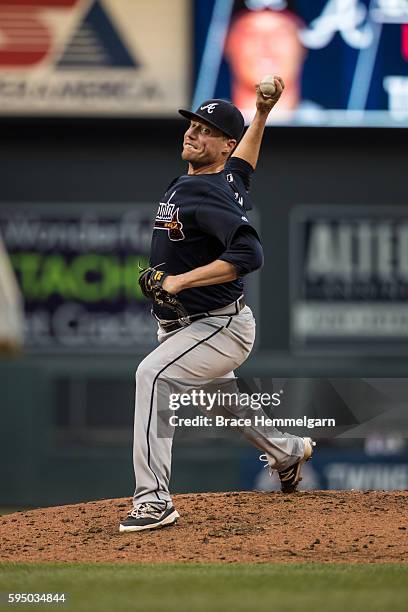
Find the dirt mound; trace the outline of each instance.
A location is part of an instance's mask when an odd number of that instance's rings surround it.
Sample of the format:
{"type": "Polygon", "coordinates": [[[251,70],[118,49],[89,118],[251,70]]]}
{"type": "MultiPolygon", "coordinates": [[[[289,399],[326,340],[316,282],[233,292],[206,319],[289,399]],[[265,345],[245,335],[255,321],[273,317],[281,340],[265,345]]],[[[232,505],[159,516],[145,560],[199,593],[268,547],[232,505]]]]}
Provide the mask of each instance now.
{"type": "Polygon", "coordinates": [[[181,516],[176,526],[150,532],[118,534],[119,519],[125,515],[129,507],[129,499],[106,500],[20,512],[0,517],[1,561],[32,562],[52,561],[69,562],[297,562],[305,561],[360,562],[405,562],[408,558],[408,492],[371,492],[317,491],[294,494],[243,492],[175,495],[174,502],[181,516]]]}

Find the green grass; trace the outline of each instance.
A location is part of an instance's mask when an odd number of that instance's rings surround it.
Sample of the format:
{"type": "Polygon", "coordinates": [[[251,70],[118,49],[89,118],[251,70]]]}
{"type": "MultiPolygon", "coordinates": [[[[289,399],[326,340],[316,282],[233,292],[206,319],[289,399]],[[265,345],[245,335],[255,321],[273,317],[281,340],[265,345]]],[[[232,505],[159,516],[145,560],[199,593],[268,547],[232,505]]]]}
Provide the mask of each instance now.
{"type": "Polygon", "coordinates": [[[125,564],[79,564],[73,565],[0,563],[0,591],[2,595],[0,609],[64,610],[110,612],[138,611],[143,612],[219,612],[257,612],[263,610],[302,612],[362,612],[406,611],[408,598],[408,565],[378,564],[351,565],[317,564],[286,565],[282,564],[210,564],[191,565],[183,564],[149,565],[125,564]],[[12,606],[4,602],[8,592],[65,592],[68,603],[48,605],[34,604],[12,606]]]}

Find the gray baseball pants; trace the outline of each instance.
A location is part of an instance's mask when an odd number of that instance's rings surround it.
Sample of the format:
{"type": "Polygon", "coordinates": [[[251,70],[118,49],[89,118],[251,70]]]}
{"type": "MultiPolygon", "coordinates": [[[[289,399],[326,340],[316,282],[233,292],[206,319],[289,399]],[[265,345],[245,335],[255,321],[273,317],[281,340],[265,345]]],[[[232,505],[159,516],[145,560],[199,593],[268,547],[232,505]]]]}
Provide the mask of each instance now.
{"type": "MultiPolygon", "coordinates": [[[[134,505],[147,502],[163,505],[171,500],[169,489],[171,466],[172,437],[157,437],[157,411],[158,381],[161,376],[167,379],[203,379],[230,378],[234,377],[233,370],[241,365],[251,352],[255,337],[255,320],[249,307],[245,306],[240,313],[232,316],[221,315],[221,313],[233,311],[233,306],[213,311],[214,316],[201,319],[179,330],[165,334],[160,327],[158,334],[159,346],[148,355],[140,364],[136,372],[136,386],[133,457],[136,486],[133,501],[134,505]]],[[[304,448],[303,438],[281,433],[276,429],[258,427],[254,426],[241,430],[245,437],[253,444],[268,455],[271,467],[281,470],[290,466],[303,456],[304,448]]]]}

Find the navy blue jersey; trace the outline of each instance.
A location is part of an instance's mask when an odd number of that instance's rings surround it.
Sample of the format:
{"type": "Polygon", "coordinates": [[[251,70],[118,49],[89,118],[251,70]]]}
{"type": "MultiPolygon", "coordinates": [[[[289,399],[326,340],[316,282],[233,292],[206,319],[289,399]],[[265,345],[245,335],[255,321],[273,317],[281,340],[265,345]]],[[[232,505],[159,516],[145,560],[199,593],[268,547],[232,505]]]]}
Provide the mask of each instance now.
{"type": "MultiPolygon", "coordinates": [[[[211,174],[191,175],[180,176],[171,183],[159,205],[155,220],[151,246],[150,265],[156,266],[172,275],[177,275],[208,264],[219,258],[228,251],[235,235],[250,234],[260,247],[258,235],[247,217],[247,210],[251,207],[248,194],[250,179],[253,169],[246,161],[233,156],[228,161],[223,171],[211,174]]],[[[237,300],[243,294],[243,282],[241,278],[221,284],[185,289],[177,295],[189,314],[201,313],[223,307],[237,300]]],[[[161,319],[176,319],[176,314],[166,308],[162,308],[154,304],[153,311],[161,319]]]]}

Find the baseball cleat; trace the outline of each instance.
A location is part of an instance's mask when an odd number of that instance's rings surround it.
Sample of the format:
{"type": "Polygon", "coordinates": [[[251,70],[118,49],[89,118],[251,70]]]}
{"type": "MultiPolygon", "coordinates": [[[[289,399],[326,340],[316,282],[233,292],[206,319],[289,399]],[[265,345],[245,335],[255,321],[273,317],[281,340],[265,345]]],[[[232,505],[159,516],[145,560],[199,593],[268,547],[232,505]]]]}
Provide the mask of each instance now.
{"type": "Polygon", "coordinates": [[[296,491],[299,483],[302,479],[301,474],[301,466],[312,457],[313,452],[313,448],[316,444],[310,437],[303,438],[304,444],[304,453],[303,457],[290,467],[278,472],[281,484],[281,491],[284,493],[292,493],[296,491]]]}
{"type": "Polygon", "coordinates": [[[119,532],[133,532],[164,527],[175,523],[179,517],[179,514],[172,505],[167,505],[165,509],[159,508],[149,503],[141,503],[130,511],[126,519],[120,523],[119,532]]]}

